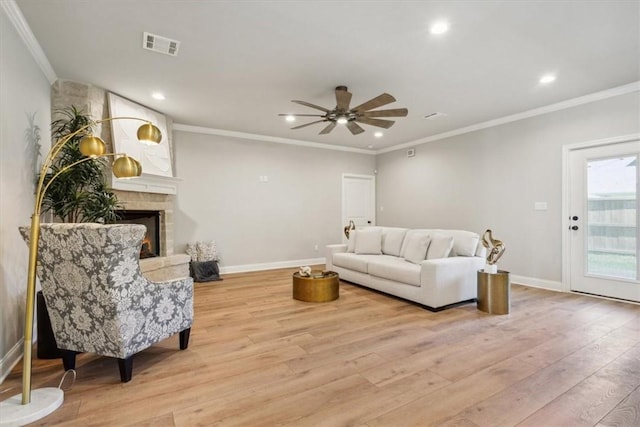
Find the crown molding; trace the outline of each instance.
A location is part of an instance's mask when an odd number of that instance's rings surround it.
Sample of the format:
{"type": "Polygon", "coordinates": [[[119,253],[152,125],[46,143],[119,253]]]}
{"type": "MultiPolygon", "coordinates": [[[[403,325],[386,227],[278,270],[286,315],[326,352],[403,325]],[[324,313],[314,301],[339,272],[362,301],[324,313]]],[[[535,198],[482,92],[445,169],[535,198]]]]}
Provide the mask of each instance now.
{"type": "Polygon", "coordinates": [[[54,70],[27,22],[18,6],[14,0],[2,0],[0,4],[5,13],[27,47],[35,61],[51,85],[57,80],[57,76],[54,70]]]}
{"type": "Polygon", "coordinates": [[[358,153],[362,154],[375,155],[375,151],[349,147],[320,143],[284,138],[255,134],[196,126],[174,123],[173,130],[202,134],[216,135],[242,139],[254,140],[264,142],[269,142],[306,147],[313,148],[349,152],[358,153]]]}
{"type": "Polygon", "coordinates": [[[381,154],[407,148],[411,148],[417,145],[435,141],[467,133],[497,126],[533,117],[577,106],[613,97],[635,92],[640,90],[640,80],[632,83],[564,101],[519,113],[488,121],[423,138],[410,142],[397,145],[383,149],[377,150],[375,154],[381,154]]]}

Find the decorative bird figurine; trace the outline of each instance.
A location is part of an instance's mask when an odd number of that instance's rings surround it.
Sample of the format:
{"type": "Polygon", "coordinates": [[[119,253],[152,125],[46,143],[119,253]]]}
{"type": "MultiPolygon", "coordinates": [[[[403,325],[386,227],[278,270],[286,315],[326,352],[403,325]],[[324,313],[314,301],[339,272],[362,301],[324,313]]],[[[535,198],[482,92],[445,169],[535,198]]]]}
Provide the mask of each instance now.
{"type": "Polygon", "coordinates": [[[482,245],[489,250],[486,260],[488,265],[494,265],[500,258],[505,251],[505,247],[502,241],[492,237],[492,229],[487,229],[483,235],[482,240],[482,245]]]}
{"type": "Polygon", "coordinates": [[[344,233],[347,238],[348,239],[349,239],[350,233],[351,230],[355,230],[355,223],[352,221],[354,220],[350,220],[348,225],[344,227],[344,233]]]}

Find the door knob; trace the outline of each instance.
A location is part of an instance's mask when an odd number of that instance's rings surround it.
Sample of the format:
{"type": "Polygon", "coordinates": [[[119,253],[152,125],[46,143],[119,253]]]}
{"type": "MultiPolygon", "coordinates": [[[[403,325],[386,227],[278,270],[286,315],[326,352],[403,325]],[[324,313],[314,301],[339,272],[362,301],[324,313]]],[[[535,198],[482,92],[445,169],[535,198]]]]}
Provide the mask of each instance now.
{"type": "Polygon", "coordinates": [[[576,230],[580,229],[579,228],[578,226],[574,225],[575,226],[571,226],[570,229],[575,231],[576,230]]]}
{"type": "Polygon", "coordinates": [[[580,218],[577,216],[573,216],[572,215],[571,220],[576,221],[580,218]]]}

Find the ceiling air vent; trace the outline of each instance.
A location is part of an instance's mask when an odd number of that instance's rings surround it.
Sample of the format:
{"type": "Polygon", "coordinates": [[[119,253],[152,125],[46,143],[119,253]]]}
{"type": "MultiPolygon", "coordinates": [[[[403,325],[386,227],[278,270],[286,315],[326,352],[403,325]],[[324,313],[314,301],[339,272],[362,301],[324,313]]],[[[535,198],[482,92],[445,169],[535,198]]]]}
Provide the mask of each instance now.
{"type": "Polygon", "coordinates": [[[429,119],[429,120],[438,118],[442,118],[447,116],[447,114],[439,112],[434,112],[425,116],[425,119],[429,119]]]}
{"type": "Polygon", "coordinates": [[[149,50],[159,53],[166,54],[172,56],[177,56],[180,42],[176,40],[172,40],[168,38],[146,32],[143,32],[143,48],[149,50]]]}

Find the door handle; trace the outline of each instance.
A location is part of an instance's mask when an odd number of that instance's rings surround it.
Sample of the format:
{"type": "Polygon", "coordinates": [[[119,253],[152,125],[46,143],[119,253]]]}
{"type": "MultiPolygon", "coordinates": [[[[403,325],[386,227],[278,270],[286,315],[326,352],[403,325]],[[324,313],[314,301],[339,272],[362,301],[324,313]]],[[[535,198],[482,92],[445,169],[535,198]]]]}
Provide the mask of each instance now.
{"type": "Polygon", "coordinates": [[[572,227],[571,225],[570,230],[574,230],[574,231],[579,229],[579,227],[575,225],[573,226],[572,227]]]}

